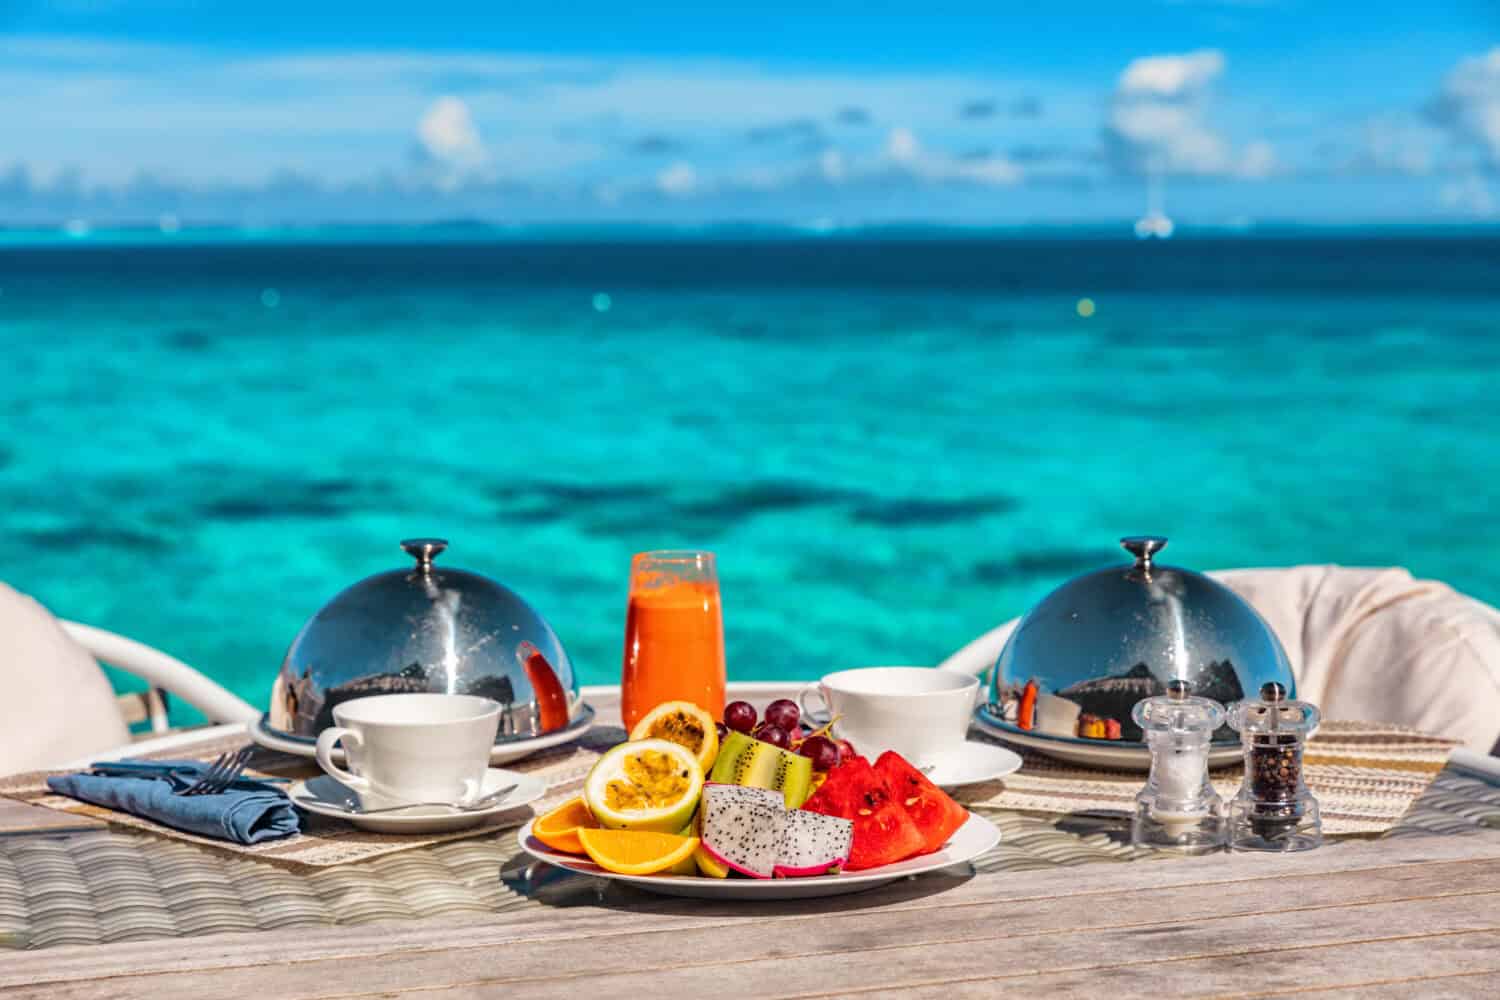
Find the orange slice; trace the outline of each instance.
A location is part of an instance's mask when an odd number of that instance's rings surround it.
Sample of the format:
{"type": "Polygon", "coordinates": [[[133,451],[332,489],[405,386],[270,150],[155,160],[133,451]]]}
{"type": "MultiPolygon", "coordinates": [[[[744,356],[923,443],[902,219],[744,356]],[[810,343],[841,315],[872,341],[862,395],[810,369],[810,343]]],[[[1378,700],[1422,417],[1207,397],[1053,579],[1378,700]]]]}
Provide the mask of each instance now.
{"type": "Polygon", "coordinates": [[[669,869],[691,857],[699,842],[696,837],[685,837],[672,834],[632,830],[583,829],[578,830],[578,837],[589,857],[606,870],[625,875],[650,875],[669,869]]]}
{"type": "Polygon", "coordinates": [[[532,836],[552,849],[567,853],[584,854],[585,850],[578,835],[581,828],[598,828],[599,824],[592,815],[582,797],[578,795],[536,820],[532,828],[532,836]]]}

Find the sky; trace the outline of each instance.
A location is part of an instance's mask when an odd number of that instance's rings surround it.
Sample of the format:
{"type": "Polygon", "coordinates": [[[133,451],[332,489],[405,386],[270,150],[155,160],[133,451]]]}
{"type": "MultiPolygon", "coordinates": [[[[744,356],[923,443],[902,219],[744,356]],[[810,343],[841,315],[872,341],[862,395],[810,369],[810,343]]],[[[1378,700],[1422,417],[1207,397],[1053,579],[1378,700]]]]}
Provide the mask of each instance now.
{"type": "Polygon", "coordinates": [[[820,227],[892,222],[991,224],[1105,222],[1141,216],[1155,187],[1168,214],[1190,225],[1482,221],[1500,211],[1500,4],[1477,0],[1381,5],[1330,0],[1064,0],[1051,4],[929,3],[525,3],[266,0],[251,4],[157,0],[0,0],[0,226],[258,225],[475,220],[498,222],[765,222],[820,227]]]}

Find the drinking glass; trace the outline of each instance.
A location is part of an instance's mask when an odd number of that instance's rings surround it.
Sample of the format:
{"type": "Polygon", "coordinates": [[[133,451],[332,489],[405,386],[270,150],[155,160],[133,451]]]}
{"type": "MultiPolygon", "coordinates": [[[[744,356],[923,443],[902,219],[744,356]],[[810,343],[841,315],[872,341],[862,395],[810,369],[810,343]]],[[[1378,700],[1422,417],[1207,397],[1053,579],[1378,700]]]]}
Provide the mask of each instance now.
{"type": "Polygon", "coordinates": [[[696,551],[657,551],[638,553],[633,557],[624,647],[621,712],[627,730],[655,706],[665,701],[682,700],[694,703],[717,719],[722,717],[726,674],[719,586],[713,553],[696,551]]]}

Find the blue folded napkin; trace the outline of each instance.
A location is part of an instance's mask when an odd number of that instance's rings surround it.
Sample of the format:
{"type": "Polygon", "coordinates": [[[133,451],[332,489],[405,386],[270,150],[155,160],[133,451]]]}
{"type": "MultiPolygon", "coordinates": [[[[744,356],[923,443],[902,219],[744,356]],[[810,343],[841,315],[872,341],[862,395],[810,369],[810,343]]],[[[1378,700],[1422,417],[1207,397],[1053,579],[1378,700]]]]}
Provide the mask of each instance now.
{"type": "Polygon", "coordinates": [[[153,761],[171,768],[161,774],[140,776],[77,774],[47,778],[48,787],[54,792],[111,809],[127,812],[183,831],[242,844],[251,844],[296,834],[301,827],[291,800],[279,789],[252,779],[240,779],[218,795],[176,796],[173,791],[190,785],[209,765],[193,761],[153,761]]]}

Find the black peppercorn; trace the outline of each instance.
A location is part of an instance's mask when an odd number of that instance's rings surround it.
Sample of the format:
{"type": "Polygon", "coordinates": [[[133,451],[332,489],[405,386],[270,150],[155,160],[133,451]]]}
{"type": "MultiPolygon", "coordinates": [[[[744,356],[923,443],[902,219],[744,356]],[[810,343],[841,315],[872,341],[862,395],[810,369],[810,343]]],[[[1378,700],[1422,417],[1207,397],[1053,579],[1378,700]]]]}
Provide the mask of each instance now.
{"type": "Polygon", "coordinates": [[[1258,805],[1251,813],[1251,823],[1262,837],[1273,838],[1296,823],[1303,811],[1296,798],[1301,781],[1301,749],[1298,739],[1292,734],[1257,734],[1253,739],[1250,756],[1250,774],[1251,792],[1258,805]]]}

